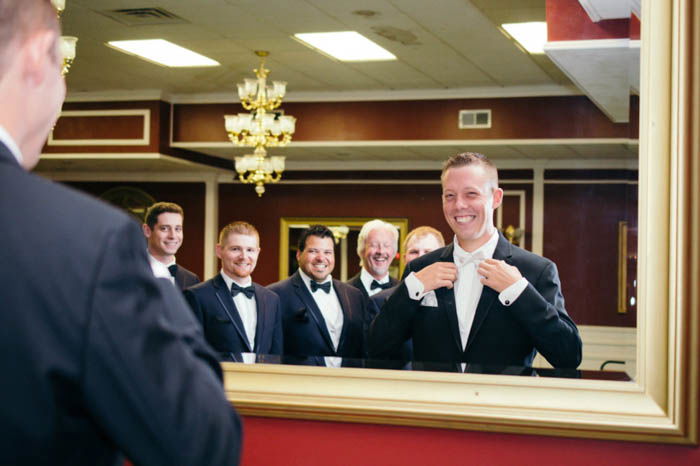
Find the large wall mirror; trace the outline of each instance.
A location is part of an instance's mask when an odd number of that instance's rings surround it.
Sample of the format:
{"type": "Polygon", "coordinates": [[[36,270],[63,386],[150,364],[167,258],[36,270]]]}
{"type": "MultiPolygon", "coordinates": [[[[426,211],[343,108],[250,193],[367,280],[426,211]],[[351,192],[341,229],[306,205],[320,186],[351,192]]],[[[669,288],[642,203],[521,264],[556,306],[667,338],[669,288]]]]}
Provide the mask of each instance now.
{"type": "Polygon", "coordinates": [[[639,226],[636,301],[638,313],[636,378],[630,382],[550,379],[544,378],[337,368],[224,364],[228,397],[244,414],[424,426],[661,442],[696,443],[698,340],[697,330],[698,232],[698,184],[691,184],[688,168],[698,148],[697,110],[692,108],[690,87],[698,91],[697,32],[699,13],[692,0],[651,0],[642,2],[642,32],[640,94],[639,226]]]}

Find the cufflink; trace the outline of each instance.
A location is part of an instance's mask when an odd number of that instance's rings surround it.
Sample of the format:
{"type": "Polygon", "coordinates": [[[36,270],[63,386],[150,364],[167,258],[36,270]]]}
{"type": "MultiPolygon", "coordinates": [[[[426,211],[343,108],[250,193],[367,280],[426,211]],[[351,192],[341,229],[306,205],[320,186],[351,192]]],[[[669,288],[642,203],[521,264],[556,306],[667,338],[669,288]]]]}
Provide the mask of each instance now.
{"type": "Polygon", "coordinates": [[[421,296],[420,295],[420,292],[416,292],[415,295],[417,297],[421,296]]]}
{"type": "Polygon", "coordinates": [[[506,304],[507,306],[510,305],[510,300],[506,300],[505,302],[505,306],[506,304]]]}

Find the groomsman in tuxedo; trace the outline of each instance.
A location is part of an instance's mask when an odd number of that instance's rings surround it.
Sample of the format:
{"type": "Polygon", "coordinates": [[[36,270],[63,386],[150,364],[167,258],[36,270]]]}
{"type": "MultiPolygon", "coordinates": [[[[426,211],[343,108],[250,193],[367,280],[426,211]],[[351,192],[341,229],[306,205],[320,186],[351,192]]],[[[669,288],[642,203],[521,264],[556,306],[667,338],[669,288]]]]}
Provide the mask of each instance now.
{"type": "Polygon", "coordinates": [[[358,237],[357,253],[361,263],[361,269],[359,273],[346,282],[359,289],[366,298],[396,285],[398,281],[389,275],[389,268],[397,253],[399,232],[396,227],[391,224],[378,219],[374,219],[364,224],[358,237]]]}
{"type": "Polygon", "coordinates": [[[0,0],[0,245],[0,365],[2,400],[0,407],[0,465],[123,465],[125,454],[135,465],[238,465],[241,443],[241,422],[222,390],[220,365],[202,337],[199,325],[180,294],[172,292],[171,285],[155,278],[149,266],[140,227],[129,215],[93,198],[28,172],[36,165],[49,132],[55,123],[65,96],[65,83],[61,75],[60,26],[50,0],[0,0]]]}
{"type": "Polygon", "coordinates": [[[349,285],[331,278],[335,263],[333,234],[326,226],[314,225],[302,233],[299,242],[296,257],[300,268],[289,278],[268,286],[268,288],[279,296],[282,304],[282,318],[284,334],[284,354],[299,356],[336,356],[348,358],[365,358],[365,335],[368,322],[367,303],[361,292],[349,285]]]}
{"type": "Polygon", "coordinates": [[[407,339],[412,338],[415,361],[530,366],[537,350],[555,367],[576,368],[581,362],[581,341],[576,326],[566,312],[557,269],[552,261],[514,246],[498,233],[494,225],[494,210],[500,206],[503,196],[495,166],[482,154],[468,152],[451,157],[445,164],[441,175],[443,214],[455,235],[453,243],[414,260],[407,265],[402,283],[388,299],[372,323],[369,336],[370,357],[383,358],[395,353],[407,339]]]}
{"type": "MultiPolygon", "coordinates": [[[[404,263],[407,264],[415,259],[444,246],[445,245],[443,235],[437,230],[429,226],[420,226],[410,231],[403,242],[404,259],[404,263]]],[[[381,309],[385,301],[391,296],[399,284],[375,294],[370,298],[374,307],[374,313],[376,316],[377,310],[381,309]]],[[[388,358],[408,361],[412,360],[412,345],[410,339],[402,345],[401,352],[394,356],[388,358]]]]}
{"type": "Polygon", "coordinates": [[[151,267],[155,276],[168,279],[176,285],[179,289],[183,290],[200,282],[199,276],[176,263],[175,255],[181,246],[184,237],[183,228],[184,213],[182,208],[177,204],[169,202],[159,202],[152,205],[146,212],[145,222],[142,226],[143,232],[147,239],[148,256],[151,267]]]}
{"type": "Polygon", "coordinates": [[[241,353],[281,354],[283,347],[280,300],[276,294],[253,282],[251,276],[256,266],[260,251],[259,242],[259,234],[255,227],[247,222],[237,221],[225,226],[220,233],[216,251],[222,267],[220,273],[213,278],[184,291],[185,297],[202,325],[207,342],[219,353],[222,360],[242,361],[241,353]]]}
{"type": "MultiPolygon", "coordinates": [[[[407,264],[415,259],[444,246],[445,244],[443,236],[439,230],[429,226],[420,226],[410,231],[407,235],[403,243],[404,259],[404,263],[407,264]]],[[[386,300],[395,290],[399,282],[390,288],[381,291],[373,295],[371,299],[377,309],[380,309],[386,300]]]]}

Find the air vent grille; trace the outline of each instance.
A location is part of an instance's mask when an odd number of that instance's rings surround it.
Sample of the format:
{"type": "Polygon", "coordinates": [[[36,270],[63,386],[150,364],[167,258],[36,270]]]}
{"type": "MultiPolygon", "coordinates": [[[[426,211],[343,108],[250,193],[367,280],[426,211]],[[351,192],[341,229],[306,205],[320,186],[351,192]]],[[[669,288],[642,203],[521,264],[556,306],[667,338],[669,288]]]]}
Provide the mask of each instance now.
{"type": "Polygon", "coordinates": [[[463,110],[459,111],[458,126],[461,129],[486,128],[491,128],[491,109],[482,109],[480,110],[463,110]]]}
{"type": "Polygon", "coordinates": [[[180,17],[162,8],[156,7],[146,7],[144,8],[134,8],[114,10],[102,11],[100,13],[122,24],[129,26],[176,24],[187,23],[187,21],[180,17]]]}

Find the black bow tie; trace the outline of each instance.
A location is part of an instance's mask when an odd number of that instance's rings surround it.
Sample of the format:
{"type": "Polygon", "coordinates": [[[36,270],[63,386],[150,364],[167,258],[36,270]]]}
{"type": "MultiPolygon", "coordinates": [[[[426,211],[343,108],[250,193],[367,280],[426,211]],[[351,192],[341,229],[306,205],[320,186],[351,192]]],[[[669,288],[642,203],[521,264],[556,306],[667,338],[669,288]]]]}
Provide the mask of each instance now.
{"type": "Polygon", "coordinates": [[[176,277],[177,270],[178,268],[177,264],[173,264],[167,267],[172,277],[176,277]]]}
{"type": "Polygon", "coordinates": [[[254,286],[252,285],[245,287],[240,286],[236,283],[232,281],[231,289],[231,293],[233,297],[234,297],[240,293],[244,294],[246,298],[250,299],[254,296],[255,292],[254,286]]]}
{"type": "Polygon", "coordinates": [[[390,281],[386,281],[388,282],[382,284],[375,280],[373,280],[370,286],[370,290],[373,290],[377,288],[386,289],[391,288],[391,286],[392,286],[390,281]]]}
{"type": "Polygon", "coordinates": [[[324,283],[319,283],[315,281],[311,280],[310,285],[312,292],[314,292],[319,289],[323,290],[326,293],[330,293],[331,286],[331,282],[329,281],[328,281],[324,283]]]}

